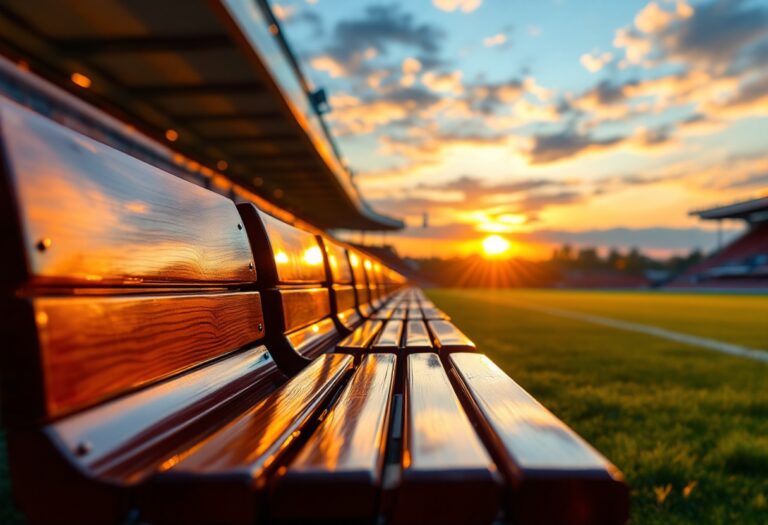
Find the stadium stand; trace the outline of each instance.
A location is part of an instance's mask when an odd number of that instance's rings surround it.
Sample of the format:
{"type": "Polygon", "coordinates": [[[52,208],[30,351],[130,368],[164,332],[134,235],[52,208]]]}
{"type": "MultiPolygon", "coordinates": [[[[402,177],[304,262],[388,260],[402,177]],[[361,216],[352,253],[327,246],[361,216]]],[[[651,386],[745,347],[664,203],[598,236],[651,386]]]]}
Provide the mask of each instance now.
{"type": "Polygon", "coordinates": [[[743,234],[702,261],[687,270],[669,285],[673,288],[719,288],[768,289],[768,197],[765,197],[691,213],[705,220],[745,220],[747,229],[743,234]]]}
{"type": "Polygon", "coordinates": [[[317,110],[305,107],[311,96],[267,2],[103,1],[95,12],[73,9],[74,0],[29,3],[18,0],[0,5],[0,25],[4,33],[0,71],[0,334],[0,398],[14,498],[29,524],[230,524],[327,522],[483,524],[622,524],[628,519],[629,491],[619,470],[497,368],[418,288],[379,258],[333,239],[325,230],[340,227],[381,230],[403,224],[371,210],[356,191],[317,110]],[[301,164],[301,170],[278,169],[275,160],[301,164]]]}

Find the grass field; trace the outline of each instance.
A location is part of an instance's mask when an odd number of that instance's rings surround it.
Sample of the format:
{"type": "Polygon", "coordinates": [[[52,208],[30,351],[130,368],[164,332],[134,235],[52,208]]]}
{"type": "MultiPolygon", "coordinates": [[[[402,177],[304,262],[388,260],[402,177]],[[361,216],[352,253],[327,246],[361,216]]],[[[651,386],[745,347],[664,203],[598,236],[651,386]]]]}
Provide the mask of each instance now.
{"type": "Polygon", "coordinates": [[[768,349],[768,297],[752,296],[605,292],[486,290],[429,290],[428,295],[502,368],[622,469],[632,488],[632,525],[717,524],[768,524],[768,365],[634,332],[629,332],[533,311],[529,307],[557,308],[642,323],[757,348],[768,349]]]}
{"type": "MultiPolygon", "coordinates": [[[[532,311],[530,307],[556,308],[641,323],[756,348],[768,349],[768,296],[556,291],[429,290],[428,294],[436,304],[451,314],[456,324],[507,372],[619,466],[627,477],[633,491],[632,525],[719,524],[768,524],[768,365],[641,334],[532,311]]],[[[10,506],[2,440],[0,432],[0,524],[19,524],[10,506]]]]}

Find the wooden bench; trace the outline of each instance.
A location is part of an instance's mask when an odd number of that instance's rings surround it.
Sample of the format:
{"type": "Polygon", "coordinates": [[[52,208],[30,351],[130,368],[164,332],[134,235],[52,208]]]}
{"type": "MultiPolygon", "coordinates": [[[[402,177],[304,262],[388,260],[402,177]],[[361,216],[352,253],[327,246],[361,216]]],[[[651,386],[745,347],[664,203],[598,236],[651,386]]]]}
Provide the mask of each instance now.
{"type": "Polygon", "coordinates": [[[133,518],[153,524],[244,524],[274,522],[490,523],[495,521],[528,524],[619,524],[627,520],[628,491],[618,470],[503,373],[425,295],[375,258],[316,231],[306,231],[275,219],[250,204],[240,204],[164,172],[0,98],[2,273],[1,337],[8,347],[0,356],[3,420],[6,429],[14,497],[30,523],[121,523],[133,518]]]}

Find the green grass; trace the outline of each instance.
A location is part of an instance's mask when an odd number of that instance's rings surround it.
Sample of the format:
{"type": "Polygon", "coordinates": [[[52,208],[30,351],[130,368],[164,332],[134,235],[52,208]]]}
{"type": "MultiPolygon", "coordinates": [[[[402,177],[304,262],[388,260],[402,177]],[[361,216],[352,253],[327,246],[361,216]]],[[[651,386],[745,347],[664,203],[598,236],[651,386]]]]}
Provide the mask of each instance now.
{"type": "Polygon", "coordinates": [[[759,348],[768,348],[768,297],[755,296],[600,292],[452,290],[428,290],[433,301],[452,316],[456,324],[511,376],[612,460],[625,474],[632,489],[632,525],[718,524],[723,523],[768,524],[768,365],[649,336],[525,310],[526,303],[585,312],[657,326],[759,348]]]}

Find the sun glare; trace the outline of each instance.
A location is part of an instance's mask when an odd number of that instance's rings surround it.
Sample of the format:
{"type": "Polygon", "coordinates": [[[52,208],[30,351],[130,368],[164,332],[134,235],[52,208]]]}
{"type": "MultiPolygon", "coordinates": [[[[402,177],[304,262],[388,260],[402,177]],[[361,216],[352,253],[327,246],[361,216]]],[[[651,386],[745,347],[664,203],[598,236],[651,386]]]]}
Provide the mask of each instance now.
{"type": "Polygon", "coordinates": [[[491,235],[483,239],[482,244],[483,251],[486,257],[491,258],[495,258],[500,257],[509,252],[511,244],[508,240],[501,236],[497,235],[491,235]]]}

